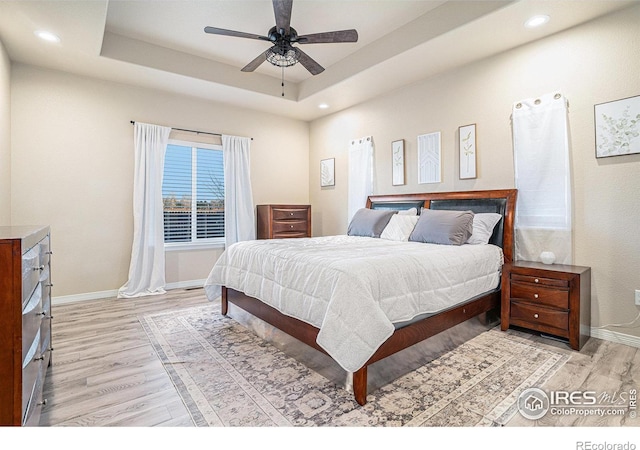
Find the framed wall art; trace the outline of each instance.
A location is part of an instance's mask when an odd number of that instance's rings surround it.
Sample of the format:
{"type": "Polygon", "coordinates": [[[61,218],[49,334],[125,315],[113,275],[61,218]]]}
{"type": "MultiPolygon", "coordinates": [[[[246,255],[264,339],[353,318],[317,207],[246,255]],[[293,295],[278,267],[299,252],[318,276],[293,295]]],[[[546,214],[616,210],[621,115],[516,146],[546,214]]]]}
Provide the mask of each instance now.
{"type": "Polygon", "coordinates": [[[459,179],[472,179],[477,178],[477,162],[476,157],[477,151],[476,128],[476,124],[472,124],[459,127],[459,179]]]}
{"type": "Polygon", "coordinates": [[[637,96],[594,105],[595,125],[595,136],[596,158],[636,154],[640,153],[640,95],[637,96]]]}
{"type": "Polygon", "coordinates": [[[441,182],[441,132],[434,132],[429,134],[419,135],[417,139],[418,145],[418,184],[437,183],[441,182]]]}
{"type": "Polygon", "coordinates": [[[321,160],[321,187],[335,186],[335,158],[331,158],[329,159],[321,160]]]}
{"type": "Polygon", "coordinates": [[[404,154],[404,139],[392,141],[392,185],[405,185],[405,177],[404,154]]]}

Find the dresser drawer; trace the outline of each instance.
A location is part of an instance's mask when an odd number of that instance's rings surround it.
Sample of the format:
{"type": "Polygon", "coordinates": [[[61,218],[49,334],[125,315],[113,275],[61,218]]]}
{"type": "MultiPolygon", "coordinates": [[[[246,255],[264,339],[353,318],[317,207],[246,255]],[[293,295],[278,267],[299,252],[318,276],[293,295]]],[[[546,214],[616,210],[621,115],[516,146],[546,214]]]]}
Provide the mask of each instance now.
{"type": "Polygon", "coordinates": [[[39,370],[30,396],[25,406],[24,404],[25,411],[23,415],[23,426],[37,426],[39,425],[42,408],[46,401],[42,397],[45,376],[46,374],[46,365],[42,362],[39,361],[39,370]]]}
{"type": "Polygon", "coordinates": [[[563,309],[569,309],[569,291],[564,289],[550,287],[543,285],[535,285],[515,282],[511,282],[511,299],[523,299],[531,302],[563,309]]]}
{"type": "Polygon", "coordinates": [[[42,292],[41,285],[38,284],[22,313],[22,354],[24,359],[40,331],[43,316],[42,301],[42,292]]]}
{"type": "Polygon", "coordinates": [[[308,209],[296,209],[272,208],[272,217],[274,221],[291,220],[302,221],[306,221],[308,217],[308,209]]]}
{"type": "Polygon", "coordinates": [[[515,324],[525,326],[532,329],[540,329],[539,326],[546,326],[561,330],[560,336],[567,336],[569,312],[567,311],[556,310],[533,304],[517,302],[511,302],[511,322],[515,324]]]}
{"type": "Polygon", "coordinates": [[[44,237],[38,244],[40,259],[40,265],[46,265],[49,263],[51,251],[50,250],[50,240],[49,236],[44,237]]]}
{"type": "Polygon", "coordinates": [[[22,255],[22,296],[23,304],[29,299],[39,280],[41,269],[39,246],[36,245],[25,253],[22,255]]]}
{"type": "Polygon", "coordinates": [[[540,277],[519,274],[511,273],[511,281],[515,281],[534,284],[536,285],[540,285],[569,288],[569,284],[568,280],[540,277]]]}
{"type": "Polygon", "coordinates": [[[29,404],[33,395],[38,377],[41,371],[42,363],[41,355],[39,351],[40,347],[40,332],[39,329],[27,351],[23,356],[22,373],[22,417],[25,417],[29,404]]]}

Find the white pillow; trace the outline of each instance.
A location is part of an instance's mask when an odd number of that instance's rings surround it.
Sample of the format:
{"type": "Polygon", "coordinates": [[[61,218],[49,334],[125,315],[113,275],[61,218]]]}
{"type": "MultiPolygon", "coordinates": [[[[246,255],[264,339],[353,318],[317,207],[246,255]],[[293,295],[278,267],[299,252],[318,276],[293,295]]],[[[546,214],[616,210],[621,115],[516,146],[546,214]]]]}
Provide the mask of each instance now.
{"type": "Polygon", "coordinates": [[[473,229],[472,236],[467,240],[466,244],[487,244],[493,233],[493,229],[498,223],[502,217],[502,215],[497,213],[475,213],[473,221],[473,229]]]}
{"type": "Polygon", "coordinates": [[[389,222],[381,234],[379,238],[390,240],[407,242],[418,220],[419,216],[394,214],[389,221],[389,222]]]}
{"type": "Polygon", "coordinates": [[[400,215],[404,215],[417,216],[417,214],[418,212],[416,207],[411,208],[406,210],[399,210],[398,213],[400,215]]]}

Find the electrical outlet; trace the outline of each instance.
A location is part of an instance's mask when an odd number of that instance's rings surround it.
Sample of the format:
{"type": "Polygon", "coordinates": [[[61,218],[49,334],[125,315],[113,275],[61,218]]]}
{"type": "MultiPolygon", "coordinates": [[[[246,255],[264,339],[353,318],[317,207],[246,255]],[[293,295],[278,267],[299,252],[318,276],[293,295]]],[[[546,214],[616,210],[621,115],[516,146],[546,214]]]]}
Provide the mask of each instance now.
{"type": "Polygon", "coordinates": [[[636,289],[635,292],[635,305],[640,306],[640,289],[636,289]]]}

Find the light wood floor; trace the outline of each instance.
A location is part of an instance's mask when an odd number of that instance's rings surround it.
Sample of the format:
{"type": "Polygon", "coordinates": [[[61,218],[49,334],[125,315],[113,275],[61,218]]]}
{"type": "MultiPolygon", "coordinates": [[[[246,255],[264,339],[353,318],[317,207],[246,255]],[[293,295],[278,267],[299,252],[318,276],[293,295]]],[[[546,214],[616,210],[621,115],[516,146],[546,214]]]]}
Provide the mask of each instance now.
{"type": "MultiPolygon", "coordinates": [[[[138,319],[138,315],[210,303],[205,299],[203,289],[170,291],[167,295],[133,299],[108,299],[53,306],[53,364],[47,375],[44,396],[48,403],[43,408],[40,424],[44,426],[194,426],[189,415],[172,383],[155,353],[138,319]]],[[[565,344],[531,335],[531,339],[535,339],[571,355],[571,360],[546,384],[545,389],[594,391],[612,393],[640,387],[640,349],[592,338],[580,353],[573,352],[565,344]]],[[[536,423],[517,415],[510,421],[509,426],[603,426],[640,425],[639,421],[621,417],[584,418],[576,416],[555,417],[548,414],[536,423]]]]}

